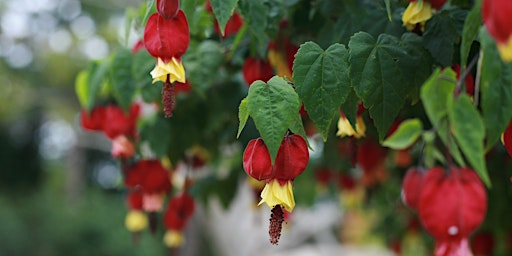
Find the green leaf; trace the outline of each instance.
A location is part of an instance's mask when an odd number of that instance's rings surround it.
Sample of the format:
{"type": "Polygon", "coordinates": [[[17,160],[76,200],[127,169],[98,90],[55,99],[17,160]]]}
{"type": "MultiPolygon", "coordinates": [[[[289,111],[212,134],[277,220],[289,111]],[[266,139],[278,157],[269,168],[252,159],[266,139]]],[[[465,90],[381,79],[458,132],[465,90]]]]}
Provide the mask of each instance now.
{"type": "Polygon", "coordinates": [[[86,105],[88,110],[91,110],[94,106],[96,98],[102,87],[105,83],[105,77],[109,68],[109,61],[106,60],[102,62],[97,61],[90,64],[87,71],[88,75],[88,88],[87,101],[86,105]]]}
{"type": "Polygon", "coordinates": [[[414,119],[410,119],[402,122],[394,133],[384,141],[383,141],[382,145],[393,149],[398,150],[405,149],[411,146],[420,136],[422,132],[423,128],[421,121],[416,118],[414,119]]]}
{"type": "Polygon", "coordinates": [[[283,138],[286,132],[293,122],[300,108],[300,104],[298,96],[291,85],[287,81],[277,76],[275,76],[266,83],[259,80],[253,83],[249,89],[248,98],[248,107],[249,113],[253,120],[261,136],[269,150],[272,161],[274,161],[283,138]]]}
{"type": "Polygon", "coordinates": [[[423,35],[425,47],[428,49],[436,61],[443,66],[451,66],[454,53],[454,45],[457,37],[461,35],[463,24],[467,13],[468,12],[459,8],[453,8],[446,10],[442,10],[434,15],[432,17],[426,24],[425,28],[425,32],[423,35]]]}
{"type": "Polygon", "coordinates": [[[297,114],[290,126],[289,128],[292,133],[301,135],[304,138],[308,144],[309,147],[309,142],[307,138],[307,136],[302,119],[300,114],[297,114]]]}
{"type": "Polygon", "coordinates": [[[75,92],[82,108],[84,108],[88,110],[91,110],[90,106],[88,106],[88,102],[89,102],[88,98],[89,96],[88,83],[88,79],[89,73],[85,70],[83,70],[77,74],[75,81],[75,92]]]}
{"type": "Polygon", "coordinates": [[[245,20],[243,21],[248,23],[248,28],[254,36],[259,39],[261,44],[264,37],[268,21],[267,20],[267,14],[269,13],[269,9],[267,5],[265,5],[264,1],[245,0],[241,0],[239,4],[241,12],[245,20]]]}
{"type": "Polygon", "coordinates": [[[475,108],[471,99],[468,95],[462,94],[448,103],[448,113],[453,134],[462,151],[466,157],[467,161],[471,164],[482,180],[489,188],[491,184],[486,167],[485,158],[484,146],[485,130],[484,124],[477,109],[475,108]]]}
{"type": "Polygon", "coordinates": [[[212,40],[205,40],[196,47],[190,48],[184,56],[183,64],[187,73],[187,78],[190,82],[194,91],[202,95],[209,89],[220,75],[219,72],[220,68],[223,64],[223,51],[219,43],[212,40]]]}
{"type": "Polygon", "coordinates": [[[461,154],[455,142],[451,137],[451,131],[449,125],[447,107],[453,99],[453,94],[456,82],[456,75],[454,71],[448,68],[441,72],[439,69],[435,71],[422,87],[420,95],[426,113],[430,121],[435,128],[439,136],[450,152],[450,153],[459,165],[464,166],[465,164],[461,154]]]}
{"type": "Polygon", "coordinates": [[[114,97],[117,101],[120,106],[126,111],[130,108],[131,102],[136,89],[136,85],[132,76],[132,55],[130,51],[126,49],[119,49],[114,55],[111,63],[110,70],[110,75],[112,88],[112,92],[114,97]]]}
{"type": "Polygon", "coordinates": [[[506,64],[502,62],[493,39],[483,29],[480,35],[480,39],[483,51],[481,63],[481,103],[482,113],[486,131],[486,146],[487,150],[493,147],[500,138],[501,135],[506,128],[512,116],[512,64],[506,64]]]}
{"type": "Polygon", "coordinates": [[[345,102],[342,104],[341,109],[343,113],[349,121],[352,126],[352,127],[356,127],[353,129],[357,129],[356,121],[360,100],[358,96],[356,94],[353,88],[351,88],[351,90],[345,102]]]}
{"type": "Polygon", "coordinates": [[[239,106],[239,115],[238,113],[239,121],[239,125],[237,135],[237,137],[238,139],[243,129],[244,128],[249,116],[249,113],[247,103],[248,99],[246,98],[244,98],[241,102],[239,106]]]}
{"type": "Polygon", "coordinates": [[[168,152],[171,141],[170,125],[168,120],[160,116],[152,120],[148,120],[140,129],[140,133],[141,141],[147,141],[151,149],[155,154],[158,158],[165,156],[168,152]]]}
{"type": "Polygon", "coordinates": [[[392,22],[392,15],[390,3],[390,0],[385,0],[385,4],[388,17],[389,21],[392,22]]]}
{"type": "Polygon", "coordinates": [[[148,52],[144,50],[140,50],[133,56],[131,70],[133,79],[137,87],[143,89],[148,86],[152,86],[152,78],[150,74],[151,70],[155,67],[156,62],[155,58],[151,56],[148,52]]]}
{"type": "Polygon", "coordinates": [[[460,59],[461,67],[465,68],[467,64],[467,60],[469,55],[472,43],[475,39],[478,33],[480,27],[482,23],[481,12],[481,1],[476,1],[472,9],[469,13],[464,23],[461,46],[460,47],[460,59]]]}
{"type": "Polygon", "coordinates": [[[424,52],[418,44],[418,37],[409,33],[403,35],[401,40],[386,34],[381,34],[377,40],[367,33],[363,32],[359,32],[354,35],[349,42],[350,56],[349,60],[350,64],[350,76],[357,95],[361,97],[373,120],[379,134],[379,138],[382,140],[405,102],[407,97],[424,77],[425,71],[429,69],[429,61],[425,57],[424,52]]]}
{"type": "Polygon", "coordinates": [[[301,46],[296,55],[293,67],[293,80],[296,86],[299,97],[303,100],[305,108],[308,112],[312,120],[322,133],[325,142],[327,139],[330,126],[334,117],[338,112],[340,107],[345,101],[351,90],[348,74],[348,53],[344,45],[338,44],[333,44],[325,51],[316,44],[312,42],[307,42],[301,46]]]}
{"type": "Polygon", "coordinates": [[[232,15],[235,8],[238,0],[211,0],[210,2],[214,13],[219,25],[222,35],[224,35],[225,26],[232,15]]]}

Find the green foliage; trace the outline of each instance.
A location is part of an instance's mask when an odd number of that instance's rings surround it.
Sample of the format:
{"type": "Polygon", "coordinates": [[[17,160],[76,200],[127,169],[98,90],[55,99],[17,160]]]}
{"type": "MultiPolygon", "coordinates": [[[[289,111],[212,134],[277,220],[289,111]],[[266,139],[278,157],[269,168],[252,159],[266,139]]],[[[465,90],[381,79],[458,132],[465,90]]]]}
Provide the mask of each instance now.
{"type": "Polygon", "coordinates": [[[237,4],[238,0],[211,0],[210,2],[214,13],[217,20],[222,34],[224,34],[225,27],[229,19],[232,15],[235,8],[237,4]]]}
{"type": "Polygon", "coordinates": [[[410,120],[403,121],[394,133],[381,143],[383,144],[381,145],[397,150],[405,149],[411,146],[421,135],[423,129],[423,125],[419,119],[408,119],[410,120]]]}
{"type": "Polygon", "coordinates": [[[308,112],[313,121],[321,131],[324,141],[327,140],[329,129],[334,116],[338,113],[340,106],[345,102],[348,95],[351,91],[350,81],[348,75],[348,53],[344,45],[338,44],[331,45],[328,49],[324,51],[316,44],[312,42],[307,42],[301,46],[295,57],[293,78],[299,97],[303,100],[305,108],[308,112]]]}
{"type": "Polygon", "coordinates": [[[249,28],[249,30],[252,34],[256,38],[263,44],[264,40],[263,34],[264,36],[267,25],[267,14],[269,10],[268,6],[265,5],[264,1],[240,0],[239,4],[242,15],[245,17],[249,28]]]}
{"type": "Polygon", "coordinates": [[[475,1],[475,4],[469,13],[464,23],[462,36],[462,40],[460,48],[460,59],[461,67],[466,67],[467,61],[473,41],[475,40],[478,34],[479,29],[482,23],[481,10],[481,1],[475,1]]]}
{"type": "Polygon", "coordinates": [[[263,139],[269,151],[273,162],[276,156],[282,140],[286,133],[295,121],[300,107],[299,99],[297,94],[289,83],[280,77],[275,76],[266,83],[259,80],[254,82],[251,86],[247,98],[247,109],[263,139]]]}
{"type": "Polygon", "coordinates": [[[370,34],[363,32],[359,32],[354,35],[349,42],[350,54],[349,60],[350,64],[350,76],[357,95],[363,100],[365,108],[369,109],[370,114],[379,133],[379,138],[383,139],[387,131],[393,122],[405,102],[408,95],[412,92],[418,81],[421,81],[424,75],[428,74],[429,67],[417,68],[416,63],[429,63],[418,43],[420,39],[416,36],[411,34],[404,34],[401,39],[382,33],[376,41],[370,34]]]}
{"type": "Polygon", "coordinates": [[[506,64],[501,61],[495,45],[491,38],[485,31],[481,31],[480,38],[482,46],[481,73],[481,89],[482,93],[481,104],[483,118],[485,125],[487,143],[485,148],[489,149],[498,142],[501,135],[507,126],[512,116],[512,64],[506,64]]]}
{"type": "Polygon", "coordinates": [[[112,94],[122,108],[127,111],[131,105],[133,96],[136,89],[136,85],[132,76],[132,53],[125,49],[123,49],[116,52],[113,57],[110,67],[110,77],[112,94]]]}

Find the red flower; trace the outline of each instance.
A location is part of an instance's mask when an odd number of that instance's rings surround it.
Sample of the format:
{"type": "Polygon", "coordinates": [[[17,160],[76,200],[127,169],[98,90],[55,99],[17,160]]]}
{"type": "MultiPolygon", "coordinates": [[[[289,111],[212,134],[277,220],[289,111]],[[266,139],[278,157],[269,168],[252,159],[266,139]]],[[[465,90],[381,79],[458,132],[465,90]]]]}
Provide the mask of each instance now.
{"type": "Polygon", "coordinates": [[[249,86],[256,80],[261,80],[267,82],[273,75],[273,71],[271,66],[269,62],[264,60],[248,57],[245,61],[242,70],[244,79],[249,86]]]}
{"type": "Polygon", "coordinates": [[[142,193],[138,192],[129,192],[127,196],[127,203],[129,208],[132,209],[137,210],[141,210],[143,205],[143,198],[142,193]]]}
{"type": "Polygon", "coordinates": [[[506,149],[510,157],[511,156],[512,158],[512,120],[511,120],[507,127],[502,136],[502,142],[506,149]]]}
{"type": "Polygon", "coordinates": [[[475,172],[467,168],[462,168],[452,167],[448,170],[438,167],[434,167],[425,176],[422,190],[418,206],[418,211],[420,219],[424,227],[436,240],[436,245],[435,256],[448,255],[471,255],[467,238],[482,222],[486,212],[487,204],[486,192],[484,186],[475,172]]]}
{"type": "Polygon", "coordinates": [[[420,196],[422,189],[424,177],[424,173],[415,168],[410,168],[407,172],[403,180],[402,187],[402,192],[401,194],[403,202],[412,209],[417,210],[420,196]]]}
{"type": "Polygon", "coordinates": [[[166,63],[172,60],[172,58],[180,59],[183,54],[185,53],[189,46],[190,38],[188,23],[185,15],[183,11],[179,10],[175,17],[170,19],[167,19],[157,13],[151,15],[147,22],[144,33],[144,44],[149,53],[156,58],[161,58],[166,63]]]}
{"type": "Polygon", "coordinates": [[[108,105],[105,109],[105,115],[104,119],[103,130],[109,139],[114,139],[120,135],[124,135],[128,137],[132,137],[135,136],[136,130],[136,122],[139,115],[140,107],[138,104],[135,104],[130,107],[129,113],[125,113],[123,109],[118,106],[114,105],[108,105]]]}
{"type": "Polygon", "coordinates": [[[193,214],[195,207],[193,198],[185,192],[180,195],[171,198],[168,205],[163,217],[164,219],[164,224],[166,229],[173,230],[182,230],[185,226],[187,222],[193,214]]]}
{"type": "Polygon", "coordinates": [[[164,17],[165,19],[169,19],[174,18],[177,14],[179,9],[180,1],[178,0],[157,0],[156,3],[157,12],[158,12],[160,16],[164,17]]]}
{"type": "Polygon", "coordinates": [[[287,135],[284,137],[277,154],[274,165],[273,172],[273,178],[277,179],[281,185],[282,185],[288,181],[293,179],[304,171],[307,166],[309,159],[309,153],[306,141],[300,135],[295,134],[291,135],[287,135]]]}
{"type": "Polygon", "coordinates": [[[243,167],[246,173],[250,176],[257,180],[263,180],[270,179],[272,175],[272,166],[269,152],[262,138],[258,138],[250,141],[246,147],[243,157],[243,167]]]}
{"type": "Polygon", "coordinates": [[[81,120],[81,124],[84,129],[94,131],[100,131],[103,129],[103,125],[105,121],[105,108],[102,106],[97,106],[89,113],[88,114],[87,110],[83,109],[80,116],[81,120]]]}
{"type": "Polygon", "coordinates": [[[125,178],[125,185],[129,188],[135,189],[139,187],[143,194],[147,194],[164,193],[169,191],[171,187],[170,176],[168,170],[164,168],[159,160],[142,160],[129,167],[128,171],[125,178]]]}
{"type": "Polygon", "coordinates": [[[510,14],[512,11],[512,1],[508,0],[484,0],[482,4],[482,15],[484,24],[486,28],[489,33],[496,41],[498,49],[500,53],[502,59],[506,61],[512,61],[512,26],[510,26],[511,21],[510,14]]]}

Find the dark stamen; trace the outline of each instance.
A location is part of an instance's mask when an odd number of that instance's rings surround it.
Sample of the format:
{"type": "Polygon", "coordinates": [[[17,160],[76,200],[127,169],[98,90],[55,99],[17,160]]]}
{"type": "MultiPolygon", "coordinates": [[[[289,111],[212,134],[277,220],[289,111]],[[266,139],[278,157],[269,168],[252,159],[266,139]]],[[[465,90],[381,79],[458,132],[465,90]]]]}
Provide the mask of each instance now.
{"type": "Polygon", "coordinates": [[[162,102],[164,109],[165,117],[170,117],[172,116],[172,112],[175,107],[175,84],[169,82],[169,78],[164,84],[162,90],[162,102]]]}
{"type": "Polygon", "coordinates": [[[277,245],[279,241],[281,234],[282,229],[282,225],[284,221],[284,214],[281,205],[276,205],[271,211],[270,224],[269,228],[270,242],[272,244],[277,245]]]}

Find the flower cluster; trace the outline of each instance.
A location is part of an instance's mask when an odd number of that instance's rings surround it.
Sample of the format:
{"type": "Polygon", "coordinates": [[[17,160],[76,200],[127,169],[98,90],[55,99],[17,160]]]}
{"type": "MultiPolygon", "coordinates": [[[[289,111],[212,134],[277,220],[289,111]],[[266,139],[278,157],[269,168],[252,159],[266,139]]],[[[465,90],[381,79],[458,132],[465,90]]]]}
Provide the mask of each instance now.
{"type": "Polygon", "coordinates": [[[157,12],[151,15],[148,20],[144,32],[144,46],[151,55],[157,59],[157,63],[155,67],[151,72],[153,83],[161,80],[164,84],[162,91],[162,101],[166,117],[170,117],[175,106],[175,82],[186,83],[185,71],[182,63],[181,58],[188,48],[190,41],[190,33],[187,19],[184,12],[179,9],[179,0],[156,0],[157,12]]]}
{"type": "Polygon", "coordinates": [[[265,180],[266,184],[261,193],[261,200],[259,204],[266,203],[272,210],[271,222],[269,232],[271,239],[271,243],[277,244],[281,232],[281,225],[284,219],[284,214],[282,208],[291,213],[295,206],[295,202],[293,192],[293,180],[306,169],[309,159],[309,153],[306,141],[301,136],[294,134],[293,135],[287,134],[283,139],[277,154],[274,164],[272,163],[269,151],[264,142],[261,138],[251,140],[248,144],[244,152],[243,161],[243,166],[246,173],[256,180],[265,180]]]}

